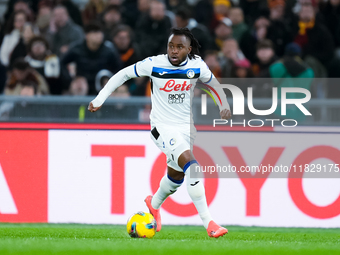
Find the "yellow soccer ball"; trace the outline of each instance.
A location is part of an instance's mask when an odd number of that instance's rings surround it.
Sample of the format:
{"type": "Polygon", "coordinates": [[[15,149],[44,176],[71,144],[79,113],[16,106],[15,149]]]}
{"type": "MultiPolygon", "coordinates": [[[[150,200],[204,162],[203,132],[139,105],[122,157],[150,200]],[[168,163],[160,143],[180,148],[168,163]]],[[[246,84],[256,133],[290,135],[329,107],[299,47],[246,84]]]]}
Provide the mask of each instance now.
{"type": "Polygon", "coordinates": [[[157,227],[156,221],[155,220],[152,214],[140,211],[133,215],[128,219],[127,226],[127,231],[130,236],[134,238],[151,238],[155,235],[157,227]]]}

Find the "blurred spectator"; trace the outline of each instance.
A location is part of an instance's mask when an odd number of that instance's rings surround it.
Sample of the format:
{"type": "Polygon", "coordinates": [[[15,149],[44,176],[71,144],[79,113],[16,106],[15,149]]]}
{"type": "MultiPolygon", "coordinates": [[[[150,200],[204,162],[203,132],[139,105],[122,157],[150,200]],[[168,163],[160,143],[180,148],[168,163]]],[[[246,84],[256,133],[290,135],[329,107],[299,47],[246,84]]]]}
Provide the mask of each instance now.
{"type": "Polygon", "coordinates": [[[207,28],[203,25],[198,23],[195,19],[191,18],[190,19],[191,15],[189,10],[185,8],[181,8],[176,11],[176,19],[177,27],[187,27],[193,34],[200,44],[201,45],[200,52],[202,56],[204,55],[206,51],[212,48],[212,43],[210,34],[207,28]]]}
{"type": "Polygon", "coordinates": [[[0,56],[1,62],[4,66],[8,67],[10,63],[10,56],[12,53],[14,49],[19,42],[24,26],[27,20],[27,17],[25,13],[26,12],[20,11],[13,13],[7,25],[7,27],[0,51],[0,56]]]}
{"type": "Polygon", "coordinates": [[[292,41],[292,37],[290,29],[291,24],[289,24],[289,19],[285,17],[285,0],[268,0],[269,10],[269,16],[270,24],[268,28],[266,38],[270,40],[274,43],[274,50],[276,54],[281,57],[284,53],[285,45],[292,41]]]}
{"type": "Polygon", "coordinates": [[[282,20],[284,16],[285,6],[285,0],[268,0],[268,4],[269,10],[270,11],[269,16],[270,20],[282,20]]]}
{"type": "Polygon", "coordinates": [[[67,10],[67,12],[69,16],[75,24],[79,25],[81,27],[83,26],[81,13],[79,7],[71,0],[51,0],[54,1],[57,5],[64,6],[67,10]]]}
{"type": "Polygon", "coordinates": [[[82,12],[82,16],[83,24],[86,25],[90,23],[91,22],[98,20],[99,15],[104,11],[105,6],[105,2],[102,0],[89,0],[84,9],[82,12]]]}
{"type": "Polygon", "coordinates": [[[33,24],[26,22],[23,28],[23,31],[18,43],[13,50],[10,57],[10,67],[12,67],[14,62],[16,59],[25,57],[27,54],[27,47],[29,43],[29,42],[34,36],[39,34],[39,31],[37,27],[33,26],[33,24]]]}
{"type": "Polygon", "coordinates": [[[149,12],[150,6],[150,2],[152,1],[148,0],[140,0],[136,1],[138,2],[138,8],[139,12],[143,14],[147,14],[148,10],[149,12]]]}
{"type": "Polygon", "coordinates": [[[37,94],[40,95],[45,95],[49,94],[49,91],[47,83],[43,77],[37,72],[29,66],[29,65],[24,59],[20,58],[15,61],[13,65],[13,69],[7,81],[7,83],[4,91],[5,95],[20,95],[23,86],[23,82],[28,80],[33,82],[37,84],[37,94]]]}
{"type": "Polygon", "coordinates": [[[31,39],[27,48],[29,54],[24,58],[30,65],[33,68],[43,76],[48,83],[50,92],[53,95],[61,95],[63,91],[67,90],[70,83],[70,78],[65,68],[61,66],[59,58],[49,50],[49,46],[45,38],[38,36],[31,39]]]}
{"type": "Polygon", "coordinates": [[[123,0],[108,0],[107,3],[109,5],[113,5],[120,6],[122,4],[123,0]]]}
{"type": "Polygon", "coordinates": [[[228,0],[214,0],[213,3],[214,8],[214,12],[216,19],[216,20],[220,20],[224,18],[224,17],[228,17],[229,13],[229,10],[231,6],[231,2],[228,0]]]}
{"type": "Polygon", "coordinates": [[[82,41],[84,37],[84,34],[82,28],[74,23],[70,18],[66,8],[60,5],[53,9],[53,17],[47,37],[49,43],[51,48],[52,52],[60,56],[67,52],[71,44],[75,44],[82,41]]]}
{"type": "Polygon", "coordinates": [[[102,16],[102,20],[104,27],[104,31],[103,29],[104,35],[104,40],[108,40],[111,41],[112,39],[112,33],[118,25],[122,23],[121,12],[120,14],[119,7],[115,5],[109,5],[104,11],[102,16]]]}
{"type": "MultiPolygon", "coordinates": [[[[279,61],[270,66],[270,74],[275,85],[278,89],[278,98],[281,99],[281,87],[295,87],[304,88],[310,90],[314,75],[313,70],[306,65],[300,57],[302,52],[300,46],[295,43],[291,43],[286,46],[284,57],[279,61]],[[299,79],[290,79],[292,78],[301,78],[299,79]]],[[[304,115],[298,108],[293,105],[287,105],[287,117],[292,118],[299,120],[304,119],[304,115]]],[[[300,93],[288,93],[287,98],[302,98],[305,96],[300,93]]],[[[280,106],[275,112],[279,117],[281,113],[280,106]]]]}
{"type": "Polygon", "coordinates": [[[20,96],[28,97],[35,96],[37,93],[37,85],[34,81],[28,80],[24,80],[22,83],[22,88],[20,92],[20,96]]]}
{"type": "MultiPolygon", "coordinates": [[[[208,27],[210,30],[210,31],[214,31],[219,24],[222,19],[229,16],[229,10],[231,7],[231,2],[228,0],[214,0],[210,1],[212,4],[212,14],[209,22],[208,27]]],[[[205,11],[210,11],[209,7],[207,5],[208,9],[205,11]]]]}
{"type": "Polygon", "coordinates": [[[148,15],[150,9],[151,1],[152,0],[137,0],[137,6],[138,10],[137,19],[136,19],[134,24],[133,25],[134,29],[137,25],[136,22],[139,20],[144,16],[148,15]]]}
{"type": "Polygon", "coordinates": [[[111,97],[116,97],[125,98],[130,97],[130,95],[128,87],[126,84],[124,84],[122,85],[115,90],[111,95],[111,97]]]}
{"type": "Polygon", "coordinates": [[[32,22],[33,21],[35,17],[34,18],[34,13],[31,8],[30,5],[29,1],[23,0],[17,0],[14,5],[14,12],[19,11],[23,11],[25,12],[27,16],[27,20],[32,22]]]}
{"type": "Polygon", "coordinates": [[[231,70],[231,78],[235,78],[237,79],[233,79],[233,84],[239,87],[242,91],[244,95],[248,95],[247,89],[251,86],[250,79],[247,78],[253,78],[253,74],[251,69],[251,65],[250,61],[244,58],[233,63],[231,70]]]}
{"type": "MultiPolygon", "coordinates": [[[[335,45],[338,50],[340,50],[340,0],[328,0],[324,6],[320,10],[323,15],[324,21],[325,19],[325,24],[330,31],[333,37],[335,45]]],[[[338,56],[340,57],[340,53],[338,56]]]]}
{"type": "Polygon", "coordinates": [[[2,94],[6,83],[7,76],[6,67],[0,63],[0,94],[2,94]]]}
{"type": "Polygon", "coordinates": [[[26,14],[27,20],[28,21],[33,21],[34,19],[34,13],[36,13],[37,9],[38,0],[9,0],[7,3],[7,10],[4,16],[5,21],[10,20],[11,17],[13,13],[20,11],[22,11],[26,14]]]}
{"type": "Polygon", "coordinates": [[[270,25],[270,21],[265,16],[261,16],[256,19],[254,24],[252,28],[245,33],[241,39],[240,43],[240,47],[246,58],[252,62],[253,64],[256,60],[256,44],[260,41],[265,39],[267,35],[267,30],[270,25]]]}
{"type": "MultiPolygon", "coordinates": [[[[4,23],[1,19],[0,21],[0,44],[1,46],[4,36],[4,24],[2,23],[4,23]]],[[[1,59],[0,62],[1,64],[1,59]]]]}
{"type": "Polygon", "coordinates": [[[332,36],[327,28],[323,24],[315,22],[315,10],[312,5],[302,5],[299,14],[299,20],[296,29],[296,33],[294,41],[299,44],[302,49],[302,55],[305,59],[308,55],[309,59],[313,58],[318,61],[327,68],[334,55],[334,44],[332,36]]]}
{"type": "MultiPolygon", "coordinates": [[[[126,84],[123,84],[114,91],[110,96],[110,97],[119,98],[126,98],[130,97],[130,95],[128,87],[126,84]]],[[[130,107],[126,107],[124,104],[125,103],[116,103],[114,106],[114,114],[116,117],[119,116],[123,119],[126,114],[126,112],[129,111],[129,108],[131,109],[131,105],[130,107]]],[[[132,108],[135,112],[136,113],[138,113],[138,110],[132,108]]]]}
{"type": "Polygon", "coordinates": [[[232,65],[240,60],[243,60],[245,57],[241,50],[239,48],[238,44],[236,40],[231,38],[223,42],[222,54],[223,55],[219,57],[219,61],[222,69],[222,77],[224,78],[231,77],[232,65]]]}
{"type": "Polygon", "coordinates": [[[137,45],[134,45],[132,31],[130,27],[126,25],[119,25],[114,31],[112,40],[116,48],[119,52],[121,60],[124,68],[137,62],[141,59],[140,56],[139,49],[138,51],[137,45]]]}
{"type": "Polygon", "coordinates": [[[212,25],[214,18],[214,10],[213,5],[211,0],[200,0],[196,5],[194,11],[194,17],[197,22],[202,24],[206,26],[209,30],[213,29],[212,25]]]}
{"type": "Polygon", "coordinates": [[[98,93],[104,86],[105,86],[108,81],[113,75],[113,73],[108,70],[104,69],[100,71],[99,71],[96,76],[95,81],[95,86],[98,93]]]}
{"type": "Polygon", "coordinates": [[[205,55],[204,60],[207,65],[216,78],[221,78],[222,76],[222,72],[220,64],[218,60],[218,52],[216,51],[206,51],[205,55]]]}
{"type": "Polygon", "coordinates": [[[257,18],[266,14],[265,13],[267,12],[267,0],[240,0],[239,3],[240,8],[243,10],[245,18],[245,22],[250,26],[252,26],[257,18]]]}
{"type": "Polygon", "coordinates": [[[233,7],[235,8],[231,8],[229,13],[229,17],[232,22],[233,38],[235,38],[236,39],[239,44],[244,33],[248,30],[248,28],[247,24],[244,21],[244,17],[242,9],[238,7],[233,7]]]}
{"type": "Polygon", "coordinates": [[[272,41],[265,39],[257,44],[257,48],[256,53],[257,61],[253,64],[252,68],[253,72],[256,77],[265,78],[270,77],[269,70],[270,65],[274,63],[277,59],[277,58],[275,54],[272,41]]]}
{"type": "MultiPolygon", "coordinates": [[[[301,78],[313,78],[314,76],[313,70],[301,59],[301,55],[302,51],[299,45],[295,43],[291,43],[286,46],[285,53],[284,57],[279,61],[275,63],[270,66],[270,76],[273,78],[277,78],[273,80],[279,82],[281,81],[278,78],[296,77],[301,78]]],[[[308,89],[310,88],[310,84],[306,84],[301,87],[308,89]]],[[[277,86],[282,84],[276,83],[277,86]]],[[[294,87],[299,87],[298,85],[294,87]]]]}
{"type": "Polygon", "coordinates": [[[165,15],[165,4],[162,2],[156,0],[152,0],[151,2],[149,14],[144,16],[138,21],[136,29],[136,40],[139,44],[141,51],[141,55],[144,59],[144,57],[156,55],[165,52],[169,33],[170,33],[171,23],[170,19],[165,15]]]}
{"type": "MultiPolygon", "coordinates": [[[[239,60],[233,64],[231,74],[231,78],[248,78],[253,77],[253,75],[251,69],[251,65],[249,61],[249,60],[245,59],[239,60]]],[[[245,88],[244,94],[246,94],[246,90],[245,88]]]]}
{"type": "Polygon", "coordinates": [[[80,76],[76,76],[72,81],[70,85],[69,94],[73,96],[85,96],[88,94],[89,86],[85,77],[80,76]]]}
{"type": "MultiPolygon", "coordinates": [[[[174,12],[179,9],[184,8],[189,8],[193,9],[191,8],[193,7],[188,5],[191,4],[186,1],[176,0],[170,0],[166,1],[167,3],[167,9],[174,12]]],[[[193,0],[197,2],[199,1],[195,0],[193,0]]]]}
{"type": "Polygon", "coordinates": [[[103,69],[107,69],[114,73],[118,71],[121,67],[121,61],[116,59],[114,52],[111,47],[106,45],[103,40],[103,33],[100,26],[96,23],[92,23],[85,26],[85,40],[71,48],[65,55],[62,59],[62,65],[66,66],[73,61],[76,65],[76,76],[83,76],[87,79],[89,86],[89,94],[92,95],[98,94],[95,88],[95,79],[96,75],[99,71],[103,69]]]}
{"type": "Polygon", "coordinates": [[[137,0],[124,0],[116,1],[116,4],[114,0],[109,0],[107,3],[107,5],[118,5],[122,16],[123,23],[130,26],[134,28],[139,17],[138,5],[137,0]]]}
{"type": "Polygon", "coordinates": [[[38,7],[38,11],[36,20],[36,24],[39,29],[41,35],[44,37],[47,35],[49,28],[52,16],[52,6],[50,2],[46,0],[41,0],[39,3],[38,7]]]}
{"type": "Polygon", "coordinates": [[[232,38],[232,34],[233,32],[232,27],[232,23],[230,19],[228,18],[222,18],[219,23],[215,29],[215,45],[214,49],[218,50],[218,51],[222,49],[223,43],[226,40],[232,38]]]}

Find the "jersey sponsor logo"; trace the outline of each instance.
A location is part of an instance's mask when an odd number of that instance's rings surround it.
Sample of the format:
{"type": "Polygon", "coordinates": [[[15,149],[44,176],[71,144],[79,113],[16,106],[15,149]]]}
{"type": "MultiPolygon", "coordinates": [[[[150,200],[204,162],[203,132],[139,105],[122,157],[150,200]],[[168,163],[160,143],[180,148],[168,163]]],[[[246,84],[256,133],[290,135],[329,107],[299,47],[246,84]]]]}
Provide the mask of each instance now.
{"type": "Polygon", "coordinates": [[[171,104],[180,104],[184,102],[185,97],[185,93],[180,93],[182,94],[169,94],[168,97],[168,103],[171,104]]]}
{"type": "Polygon", "coordinates": [[[187,71],[187,77],[191,79],[194,78],[195,74],[194,70],[191,69],[187,71]]]}
{"type": "Polygon", "coordinates": [[[175,84],[175,80],[171,79],[172,80],[167,81],[163,88],[160,88],[160,90],[162,90],[166,92],[179,91],[189,91],[191,89],[192,85],[193,84],[187,84],[186,80],[185,82],[184,80],[183,84],[175,84]]]}
{"type": "Polygon", "coordinates": [[[159,73],[159,75],[163,75],[167,73],[169,73],[164,71],[161,73],[159,73]]]}

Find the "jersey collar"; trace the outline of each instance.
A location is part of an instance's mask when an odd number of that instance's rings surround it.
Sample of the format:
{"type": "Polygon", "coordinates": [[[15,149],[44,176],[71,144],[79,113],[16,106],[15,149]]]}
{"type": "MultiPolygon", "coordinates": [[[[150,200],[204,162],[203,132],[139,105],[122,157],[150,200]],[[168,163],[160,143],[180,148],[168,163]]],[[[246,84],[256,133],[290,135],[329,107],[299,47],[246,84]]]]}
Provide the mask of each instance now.
{"type": "MultiPolygon", "coordinates": [[[[180,68],[182,66],[185,66],[188,62],[188,55],[186,59],[187,60],[185,60],[179,64],[180,68]]],[[[168,54],[166,54],[167,58],[171,65],[172,65],[171,60],[170,62],[168,54]]]]}
{"type": "Polygon", "coordinates": [[[188,55],[186,59],[186,60],[182,62],[179,66],[183,66],[187,64],[188,62],[188,55]]]}

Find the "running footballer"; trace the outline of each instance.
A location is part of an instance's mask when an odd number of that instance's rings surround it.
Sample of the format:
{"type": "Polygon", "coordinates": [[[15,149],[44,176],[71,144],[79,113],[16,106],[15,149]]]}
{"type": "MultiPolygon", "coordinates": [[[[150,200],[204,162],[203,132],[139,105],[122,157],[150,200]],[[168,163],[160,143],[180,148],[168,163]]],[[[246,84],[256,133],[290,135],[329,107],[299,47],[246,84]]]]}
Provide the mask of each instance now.
{"type": "Polygon", "coordinates": [[[173,28],[168,40],[167,54],[149,57],[120,71],[112,77],[98,95],[89,105],[88,110],[92,112],[99,110],[104,102],[112,92],[129,79],[138,77],[147,76],[151,78],[151,92],[152,110],[150,115],[151,123],[151,139],[167,157],[167,173],[161,180],[159,190],[152,196],[148,196],[145,200],[146,204],[157,223],[157,231],[161,231],[161,223],[160,208],[163,202],[181,186],[186,175],[187,181],[187,190],[210,237],[216,238],[228,233],[228,230],[218,225],[213,221],[207,206],[203,182],[197,178],[190,177],[190,169],[194,169],[198,164],[191,152],[196,134],[196,130],[193,124],[191,109],[191,101],[195,84],[198,79],[214,89],[222,101],[217,100],[220,111],[221,118],[226,119],[231,118],[230,108],[225,95],[218,82],[203,60],[198,55],[200,46],[198,42],[187,28],[173,28]],[[176,99],[176,103],[171,99],[176,99]]]}

